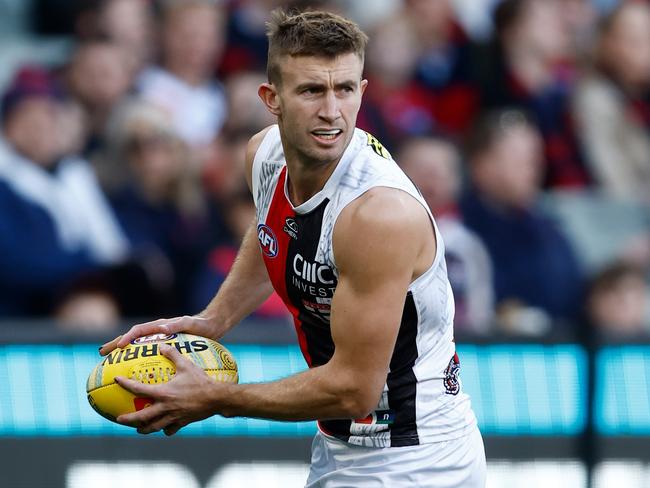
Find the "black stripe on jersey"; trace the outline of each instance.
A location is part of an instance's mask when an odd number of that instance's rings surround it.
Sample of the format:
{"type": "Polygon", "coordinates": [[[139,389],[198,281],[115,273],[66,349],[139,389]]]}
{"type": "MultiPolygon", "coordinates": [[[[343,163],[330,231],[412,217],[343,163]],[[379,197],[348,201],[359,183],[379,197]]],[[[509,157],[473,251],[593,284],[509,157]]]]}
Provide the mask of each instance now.
{"type": "MultiPolygon", "coordinates": [[[[334,352],[334,344],[332,339],[328,313],[326,317],[319,317],[317,313],[307,310],[302,300],[316,299],[305,290],[297,287],[293,280],[300,279],[300,285],[309,285],[310,281],[301,277],[297,278],[294,269],[294,260],[298,254],[305,260],[313,262],[317,252],[321,231],[324,212],[329,200],[325,199],[317,208],[306,214],[297,214],[294,218],[297,224],[297,239],[291,239],[288,247],[285,277],[287,294],[289,298],[299,311],[298,320],[306,339],[307,350],[311,358],[311,366],[318,366],[327,363],[331,358],[334,352]]],[[[352,421],[348,419],[319,421],[322,430],[346,442],[349,438],[350,426],[352,421]]],[[[328,286],[332,288],[336,286],[336,278],[332,276],[327,276],[334,279],[334,283],[328,286]]],[[[314,285],[319,287],[318,282],[314,285]]]]}
{"type": "Polygon", "coordinates": [[[397,447],[419,444],[416,420],[416,392],[417,380],[413,370],[418,354],[416,341],[418,318],[417,311],[412,293],[408,292],[406,299],[399,331],[395,347],[390,364],[390,370],[386,382],[388,389],[387,395],[389,408],[395,412],[395,418],[391,433],[391,447],[397,447]]]}
{"type": "Polygon", "coordinates": [[[315,302],[318,294],[312,296],[309,292],[311,285],[318,289],[332,288],[336,286],[336,278],[328,273],[327,278],[333,279],[333,283],[321,286],[315,278],[318,274],[307,272],[308,277],[297,276],[294,270],[294,261],[298,255],[297,265],[301,270],[305,263],[313,263],[318,249],[324,212],[330,200],[326,199],[317,207],[307,214],[296,214],[294,218],[297,225],[297,239],[290,239],[287,254],[285,276],[287,295],[299,312],[298,319],[306,338],[308,352],[311,358],[311,366],[317,366],[327,363],[334,353],[334,345],[331,335],[329,320],[329,313],[320,318],[317,312],[307,310],[303,300],[315,302]]]}

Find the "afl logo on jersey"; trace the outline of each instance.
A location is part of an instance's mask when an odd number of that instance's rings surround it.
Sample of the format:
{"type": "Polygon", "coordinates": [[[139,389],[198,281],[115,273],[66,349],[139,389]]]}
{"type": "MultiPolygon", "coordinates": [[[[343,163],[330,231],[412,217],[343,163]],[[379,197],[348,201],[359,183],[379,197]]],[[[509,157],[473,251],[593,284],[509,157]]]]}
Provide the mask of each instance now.
{"type": "Polygon", "coordinates": [[[271,228],[264,224],[259,224],[257,228],[258,235],[258,239],[262,250],[265,255],[271,258],[277,257],[278,251],[278,242],[271,228]]]}

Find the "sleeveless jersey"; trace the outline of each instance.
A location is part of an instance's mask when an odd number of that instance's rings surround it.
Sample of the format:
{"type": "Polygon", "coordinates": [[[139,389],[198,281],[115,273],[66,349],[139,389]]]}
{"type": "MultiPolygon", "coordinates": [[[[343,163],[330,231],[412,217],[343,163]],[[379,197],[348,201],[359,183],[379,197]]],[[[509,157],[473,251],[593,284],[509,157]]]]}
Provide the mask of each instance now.
{"type": "Polygon", "coordinates": [[[256,207],[258,239],[272,284],[292,314],[302,354],[310,368],[328,363],[335,349],[330,330],[330,308],[339,277],[331,238],[339,213],[351,202],[370,189],[379,186],[396,188],[407,192],[428,210],[437,239],[437,253],[430,268],[409,285],[397,339],[381,398],[374,412],[364,419],[327,420],[317,422],[321,431],[351,444],[373,447],[404,446],[448,440],[462,436],[471,431],[476,421],[467,396],[461,390],[458,358],[453,340],[454,303],[444,258],[444,244],[429,209],[415,186],[401,170],[376,138],[357,128],[341,159],[321,191],[299,206],[292,206],[287,192],[287,172],[278,125],[268,131],[254,157],[252,176],[252,190],[256,207]]]}

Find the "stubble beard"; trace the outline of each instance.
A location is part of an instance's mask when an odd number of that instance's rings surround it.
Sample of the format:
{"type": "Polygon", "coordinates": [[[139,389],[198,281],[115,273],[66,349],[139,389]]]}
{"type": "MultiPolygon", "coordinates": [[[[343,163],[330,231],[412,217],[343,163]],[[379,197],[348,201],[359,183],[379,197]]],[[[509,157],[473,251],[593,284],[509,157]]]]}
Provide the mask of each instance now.
{"type": "Polygon", "coordinates": [[[338,145],[328,150],[322,150],[317,147],[315,142],[310,139],[310,135],[307,135],[304,145],[300,145],[294,144],[293,149],[294,155],[303,167],[307,169],[317,170],[319,168],[326,168],[340,160],[351,141],[352,134],[344,133],[344,140],[338,145]]]}

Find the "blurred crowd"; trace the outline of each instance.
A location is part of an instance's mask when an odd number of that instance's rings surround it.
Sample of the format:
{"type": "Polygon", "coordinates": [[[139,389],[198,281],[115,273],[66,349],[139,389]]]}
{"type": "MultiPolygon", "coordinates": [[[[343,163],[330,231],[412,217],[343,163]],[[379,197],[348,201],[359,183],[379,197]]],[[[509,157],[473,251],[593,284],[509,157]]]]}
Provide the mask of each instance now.
{"type": "MultiPolygon", "coordinates": [[[[68,36],[74,45],[65,63],[22,64],[12,75],[0,102],[0,319],[52,318],[65,329],[107,330],[126,320],[197,313],[209,302],[228,272],[255,211],[243,178],[244,150],[249,137],[275,120],[257,99],[257,86],[266,80],[265,22],[273,7],[328,9],[358,20],[370,37],[364,75],[370,81],[357,124],[379,139],[418,186],[433,211],[446,244],[446,258],[456,304],[456,330],[484,334],[638,336],[650,331],[650,1],[597,2],[593,0],[381,0],[374,9],[370,3],[340,0],[304,1],[256,0],[33,0],[32,18],[34,34],[68,36]]],[[[275,294],[254,314],[260,319],[287,319],[285,310],[275,294]]]]}

